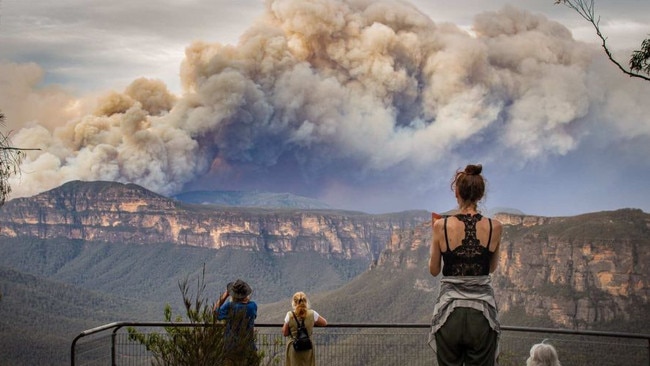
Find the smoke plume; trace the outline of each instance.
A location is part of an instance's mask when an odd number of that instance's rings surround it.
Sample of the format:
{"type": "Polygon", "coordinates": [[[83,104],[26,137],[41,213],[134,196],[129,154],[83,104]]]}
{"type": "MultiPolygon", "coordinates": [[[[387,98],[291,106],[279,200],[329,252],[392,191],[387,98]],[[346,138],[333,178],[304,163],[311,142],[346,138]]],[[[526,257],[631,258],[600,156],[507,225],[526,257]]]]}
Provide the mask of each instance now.
{"type": "Polygon", "coordinates": [[[437,24],[408,3],[388,0],[267,0],[265,14],[242,35],[237,45],[197,42],[188,46],[181,68],[182,96],[172,95],[161,81],[139,78],[121,92],[111,91],[102,96],[72,97],[61,90],[37,88],[43,72],[34,64],[2,64],[2,105],[16,146],[42,149],[30,152],[22,165],[23,174],[14,180],[14,196],[31,195],[74,179],[132,182],[166,195],[193,189],[252,189],[293,192],[320,198],[335,205],[352,207],[351,200],[362,206],[372,200],[382,201],[388,185],[396,192],[410,191],[425,194],[449,182],[449,171],[473,162],[522,168],[528,164],[571,153],[584,144],[597,144],[606,138],[617,143],[650,136],[650,124],[638,124],[639,119],[650,114],[648,87],[622,76],[601,60],[601,50],[573,40],[569,29],[546,18],[508,6],[499,11],[476,15],[471,34],[452,24],[437,24]]]}

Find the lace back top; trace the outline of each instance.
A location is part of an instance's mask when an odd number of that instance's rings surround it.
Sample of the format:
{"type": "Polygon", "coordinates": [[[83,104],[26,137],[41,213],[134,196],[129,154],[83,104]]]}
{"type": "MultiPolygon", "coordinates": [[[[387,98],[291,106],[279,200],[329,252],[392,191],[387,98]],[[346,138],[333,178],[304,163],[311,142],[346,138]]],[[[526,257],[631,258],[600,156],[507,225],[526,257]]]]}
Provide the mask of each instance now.
{"type": "Polygon", "coordinates": [[[450,250],[447,232],[447,216],[444,220],[444,230],[447,249],[442,255],[444,261],[443,272],[443,276],[480,276],[489,275],[490,260],[493,253],[489,251],[492,232],[492,220],[488,218],[490,227],[488,243],[486,247],[480,245],[476,231],[476,225],[481,219],[483,215],[477,214],[473,215],[467,214],[458,214],[454,216],[465,224],[465,237],[460,245],[453,250],[450,250]]]}

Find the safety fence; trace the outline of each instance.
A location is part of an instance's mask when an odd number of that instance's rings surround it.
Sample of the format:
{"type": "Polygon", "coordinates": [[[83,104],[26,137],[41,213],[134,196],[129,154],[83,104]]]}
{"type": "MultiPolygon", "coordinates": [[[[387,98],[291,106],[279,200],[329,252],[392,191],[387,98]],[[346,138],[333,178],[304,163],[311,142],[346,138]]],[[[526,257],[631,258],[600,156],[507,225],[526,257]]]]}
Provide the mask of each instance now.
{"type": "MultiPolygon", "coordinates": [[[[318,364],[335,366],[408,365],[437,365],[434,354],[427,343],[429,324],[331,324],[326,327],[314,329],[313,341],[318,364]]],[[[544,341],[553,345],[558,351],[563,366],[584,365],[616,366],[621,365],[650,365],[650,334],[637,334],[507,326],[501,328],[499,366],[518,366],[525,365],[531,345],[544,341]]],[[[71,365],[155,365],[155,355],[128,334],[127,328],[136,329],[139,333],[165,335],[168,327],[203,327],[212,325],[189,323],[143,322],[119,322],[108,324],[82,332],[73,340],[71,348],[71,365]]],[[[286,349],[286,339],[281,334],[281,324],[256,324],[256,340],[258,349],[262,357],[261,366],[272,365],[284,365],[286,349]]]]}

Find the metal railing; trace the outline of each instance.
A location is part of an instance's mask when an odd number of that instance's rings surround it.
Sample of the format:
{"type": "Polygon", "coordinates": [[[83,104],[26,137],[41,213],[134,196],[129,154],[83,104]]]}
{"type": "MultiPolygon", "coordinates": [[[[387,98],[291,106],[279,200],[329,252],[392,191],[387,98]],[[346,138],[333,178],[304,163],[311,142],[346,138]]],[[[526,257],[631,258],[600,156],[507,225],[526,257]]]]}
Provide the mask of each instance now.
{"type": "MultiPolygon", "coordinates": [[[[323,328],[315,328],[313,339],[318,364],[335,366],[404,365],[437,365],[434,354],[427,343],[427,336],[430,328],[429,324],[331,324],[323,328]]],[[[582,365],[616,366],[621,365],[650,365],[650,334],[636,334],[612,332],[586,331],[508,326],[501,326],[499,366],[524,365],[532,345],[545,340],[557,349],[563,366],[582,365]]],[[[141,332],[160,333],[160,328],[177,327],[201,327],[205,324],[154,322],[115,322],[81,332],[71,343],[71,365],[151,365],[154,357],[144,346],[131,338],[126,330],[129,326],[141,332]]],[[[281,335],[281,324],[256,324],[258,350],[263,354],[262,365],[284,365],[286,341],[281,335]]]]}

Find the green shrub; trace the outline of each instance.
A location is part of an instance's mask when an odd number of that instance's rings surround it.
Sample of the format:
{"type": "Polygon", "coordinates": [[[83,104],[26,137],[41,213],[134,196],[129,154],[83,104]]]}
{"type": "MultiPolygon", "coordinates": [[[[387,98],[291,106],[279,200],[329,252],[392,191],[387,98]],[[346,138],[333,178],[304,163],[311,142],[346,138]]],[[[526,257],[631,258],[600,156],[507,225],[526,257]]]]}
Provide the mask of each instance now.
{"type": "MultiPolygon", "coordinates": [[[[195,294],[190,293],[189,281],[187,277],[178,283],[181,292],[187,320],[193,326],[181,327],[165,327],[165,333],[142,333],[132,327],[128,328],[129,338],[142,344],[153,354],[153,365],[172,365],[176,366],[215,365],[224,364],[227,353],[224,349],[224,325],[217,321],[211,305],[204,296],[206,287],[205,282],[205,265],[203,271],[197,282],[197,289],[195,294]]],[[[245,328],[242,333],[234,336],[237,341],[236,347],[238,356],[244,358],[247,365],[257,365],[262,355],[258,355],[256,351],[245,346],[252,341],[250,337],[255,335],[245,334],[245,328]]],[[[183,316],[178,315],[174,316],[170,305],[166,304],[164,311],[164,317],[166,322],[184,322],[183,316]]]]}

